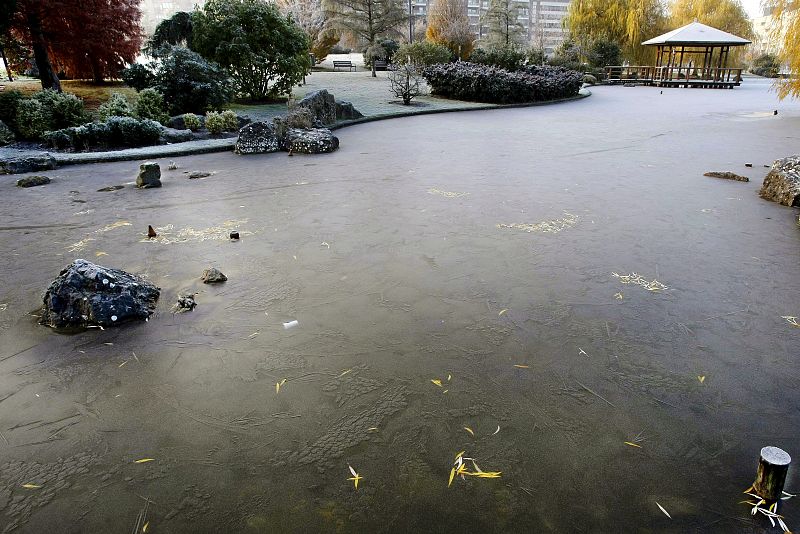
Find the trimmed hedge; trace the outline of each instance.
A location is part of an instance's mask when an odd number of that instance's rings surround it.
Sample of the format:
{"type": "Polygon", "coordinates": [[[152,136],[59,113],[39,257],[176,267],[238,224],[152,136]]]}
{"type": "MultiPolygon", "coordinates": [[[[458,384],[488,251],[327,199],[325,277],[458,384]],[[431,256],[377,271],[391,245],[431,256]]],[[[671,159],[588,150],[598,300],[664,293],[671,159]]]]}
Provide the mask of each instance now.
{"type": "Polygon", "coordinates": [[[559,67],[545,66],[528,66],[517,72],[511,72],[499,68],[465,62],[433,65],[425,68],[422,73],[434,95],[468,101],[504,104],[536,102],[576,96],[581,87],[583,75],[582,73],[559,67]]]}
{"type": "Polygon", "coordinates": [[[141,120],[131,117],[112,116],[104,123],[89,123],[79,126],[48,132],[44,136],[45,141],[51,146],[62,149],[84,150],[97,147],[131,147],[148,146],[158,144],[162,130],[161,124],[148,119],[141,120]]]}

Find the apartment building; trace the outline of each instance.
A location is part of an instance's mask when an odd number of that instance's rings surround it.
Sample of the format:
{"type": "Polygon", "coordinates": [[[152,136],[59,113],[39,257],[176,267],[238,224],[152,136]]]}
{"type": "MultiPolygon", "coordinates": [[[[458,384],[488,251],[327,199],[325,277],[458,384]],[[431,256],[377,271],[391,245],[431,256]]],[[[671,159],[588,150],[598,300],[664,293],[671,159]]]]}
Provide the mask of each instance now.
{"type": "MultiPolygon", "coordinates": [[[[565,16],[570,0],[515,0],[519,5],[519,20],[525,29],[525,43],[542,48],[549,56],[564,41],[566,33],[562,26],[562,21],[565,16]]],[[[467,0],[467,14],[476,37],[481,40],[486,38],[487,30],[486,26],[481,24],[482,17],[488,9],[490,0],[467,0]]],[[[411,9],[415,17],[424,19],[434,0],[412,0],[411,9]]]]}

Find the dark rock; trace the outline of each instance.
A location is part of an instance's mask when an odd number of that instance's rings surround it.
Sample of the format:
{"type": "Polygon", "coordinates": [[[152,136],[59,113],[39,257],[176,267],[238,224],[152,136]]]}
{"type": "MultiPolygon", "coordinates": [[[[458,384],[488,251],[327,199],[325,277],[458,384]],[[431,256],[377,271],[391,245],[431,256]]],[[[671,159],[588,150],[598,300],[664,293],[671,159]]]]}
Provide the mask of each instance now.
{"type": "Polygon", "coordinates": [[[191,179],[197,179],[207,177],[212,175],[212,173],[211,172],[199,171],[193,171],[188,174],[188,178],[191,179]]]}
{"type": "Polygon", "coordinates": [[[116,185],[114,186],[110,186],[102,188],[97,190],[99,192],[111,192],[119,190],[124,188],[126,186],[122,185],[116,185]]]}
{"type": "Polygon", "coordinates": [[[139,173],[136,182],[137,187],[142,188],[156,188],[162,185],[160,180],[161,174],[160,167],[157,163],[151,162],[140,164],[139,173]]]}
{"type": "Polygon", "coordinates": [[[208,268],[203,271],[201,278],[204,283],[209,284],[219,283],[227,281],[227,276],[217,269],[212,267],[213,268],[208,268]]]}
{"type": "Polygon", "coordinates": [[[759,193],[761,197],[767,200],[774,201],[787,206],[800,206],[800,155],[794,155],[782,159],[776,160],[773,164],[771,169],[765,178],[759,193]]]}
{"type": "Polygon", "coordinates": [[[276,152],[281,149],[279,140],[271,123],[263,121],[258,121],[247,125],[240,129],[238,138],[235,147],[236,154],[251,154],[276,152]]]}
{"type": "Polygon", "coordinates": [[[148,238],[151,239],[157,237],[158,234],[157,233],[150,224],[149,226],[148,224],[148,238]]]}
{"type": "Polygon", "coordinates": [[[360,118],[363,118],[363,114],[362,114],[356,109],[354,107],[352,103],[344,101],[336,101],[336,116],[337,120],[352,120],[360,118]]]}
{"type": "Polygon", "coordinates": [[[232,232],[229,234],[229,238],[232,240],[238,240],[240,239],[240,235],[239,232],[232,232]]]}
{"type": "Polygon", "coordinates": [[[239,129],[248,124],[252,123],[252,118],[246,115],[237,115],[238,125],[239,129]]]}
{"type": "Polygon", "coordinates": [[[53,327],[84,327],[92,325],[113,326],[129,321],[147,319],[153,312],[160,294],[159,288],[140,277],[121,270],[106,268],[82,259],[77,259],[62,271],[47,289],[43,297],[44,307],[40,323],[53,327]]]}
{"type": "Polygon", "coordinates": [[[27,188],[32,187],[48,184],[52,181],[48,176],[41,176],[35,175],[19,179],[16,184],[19,187],[27,188]]]}
{"type": "Polygon", "coordinates": [[[337,108],[334,96],[324,89],[306,95],[302,100],[295,105],[295,108],[302,108],[309,109],[313,114],[315,119],[324,125],[330,125],[336,123],[337,113],[337,108]]]}
{"type": "Polygon", "coordinates": [[[292,153],[314,154],[334,152],[339,146],[339,140],[328,128],[298,129],[293,128],[288,130],[286,138],[284,141],[284,148],[292,153]]]}
{"type": "Polygon", "coordinates": [[[164,127],[162,130],[161,139],[166,143],[177,143],[189,141],[193,140],[193,132],[188,129],[179,129],[164,127]]]}
{"type": "Polygon", "coordinates": [[[30,172],[34,172],[46,170],[51,170],[56,168],[56,161],[54,157],[48,153],[18,157],[13,157],[6,159],[0,161],[0,174],[21,174],[30,172]]]}
{"type": "Polygon", "coordinates": [[[2,121],[0,121],[0,146],[12,143],[15,139],[14,135],[10,128],[2,121]]]}
{"type": "Polygon", "coordinates": [[[751,163],[744,163],[745,167],[752,168],[753,166],[753,164],[751,163]]]}
{"type": "Polygon", "coordinates": [[[704,173],[704,176],[711,177],[726,179],[744,182],[749,182],[749,178],[744,176],[739,175],[731,172],[722,172],[712,171],[704,173]]]}
{"type": "Polygon", "coordinates": [[[197,305],[195,298],[196,294],[190,294],[192,295],[179,296],[178,300],[176,304],[173,309],[175,312],[179,312],[192,311],[197,305]]]}

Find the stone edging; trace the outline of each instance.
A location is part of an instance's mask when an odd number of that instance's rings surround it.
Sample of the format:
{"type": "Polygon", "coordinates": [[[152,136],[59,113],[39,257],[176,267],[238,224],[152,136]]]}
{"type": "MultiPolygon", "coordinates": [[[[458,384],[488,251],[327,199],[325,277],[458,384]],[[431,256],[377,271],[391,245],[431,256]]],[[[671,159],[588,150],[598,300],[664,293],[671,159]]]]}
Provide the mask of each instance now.
{"type": "MultiPolygon", "coordinates": [[[[237,138],[220,139],[197,141],[192,141],[170,145],[160,145],[148,147],[141,147],[116,151],[80,153],[65,153],[39,152],[53,156],[58,166],[153,159],[175,156],[183,156],[230,151],[235,145],[237,138]]],[[[577,96],[560,99],[540,102],[513,104],[489,104],[465,107],[460,107],[416,110],[374,115],[353,120],[340,122],[329,127],[331,131],[359,124],[396,118],[443,113],[542,106],[569,102],[583,99],[591,95],[591,91],[583,87],[577,96]]]]}

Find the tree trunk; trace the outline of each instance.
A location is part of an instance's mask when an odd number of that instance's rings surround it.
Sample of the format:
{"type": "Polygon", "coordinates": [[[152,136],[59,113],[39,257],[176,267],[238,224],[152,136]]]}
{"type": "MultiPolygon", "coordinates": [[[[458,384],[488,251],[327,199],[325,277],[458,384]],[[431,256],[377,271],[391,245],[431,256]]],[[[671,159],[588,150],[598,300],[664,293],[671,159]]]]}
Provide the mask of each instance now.
{"type": "Polygon", "coordinates": [[[371,73],[372,71],[372,77],[376,77],[376,75],[375,58],[372,58],[372,62],[371,64],[372,68],[371,73]]]}
{"type": "Polygon", "coordinates": [[[31,11],[27,15],[29,29],[31,34],[33,51],[43,89],[52,89],[59,92],[62,91],[60,82],[57,75],[54,71],[51,63],[47,49],[47,43],[44,37],[38,13],[31,11]]]}
{"type": "Polygon", "coordinates": [[[4,52],[4,48],[2,44],[2,42],[0,42],[0,55],[2,58],[3,63],[10,83],[14,81],[10,70],[6,56],[4,52]]]}
{"type": "Polygon", "coordinates": [[[103,73],[101,68],[96,58],[92,57],[90,60],[92,71],[94,84],[99,85],[103,83],[103,73]]]}

